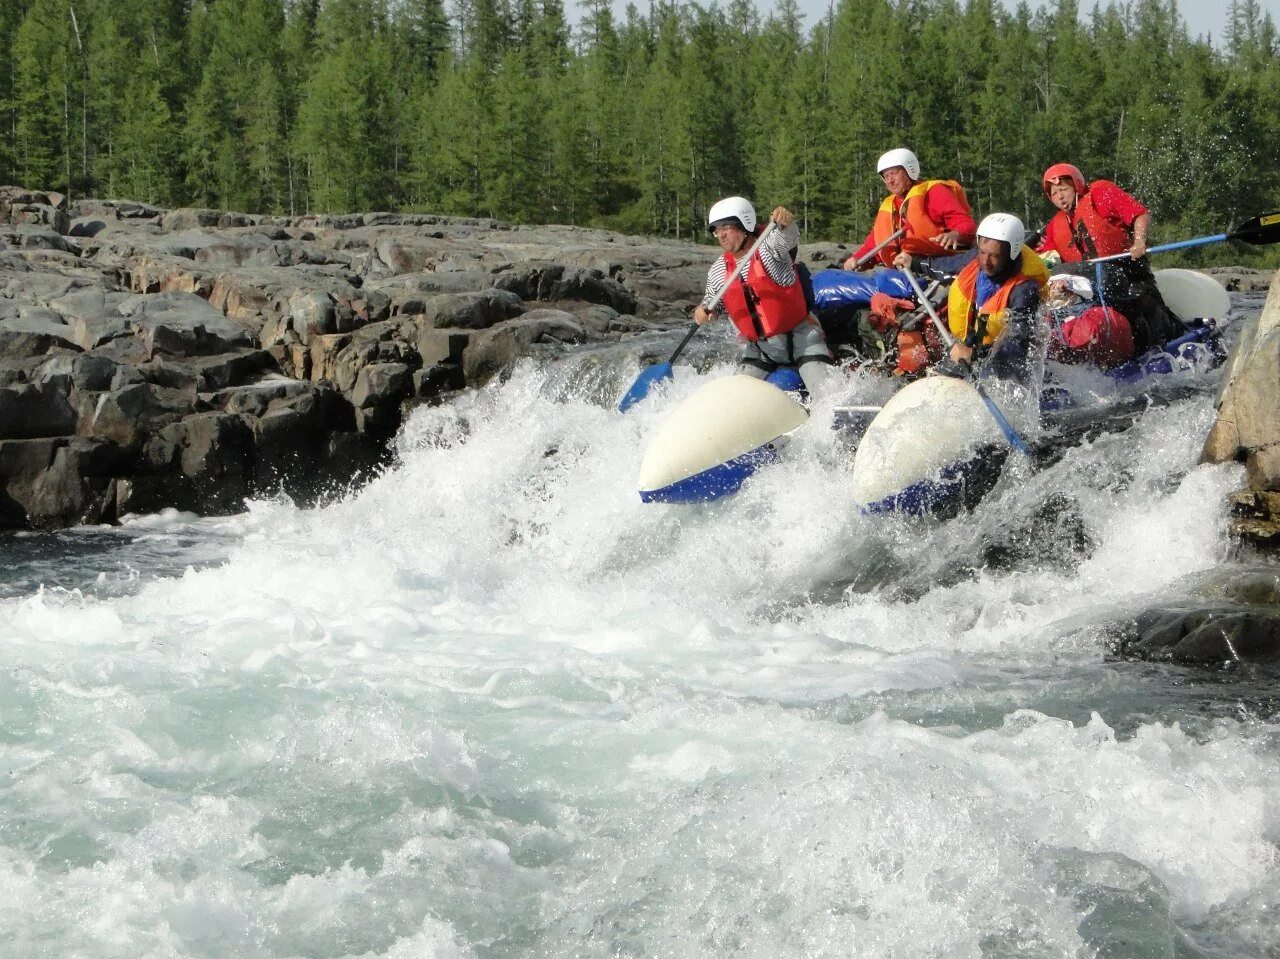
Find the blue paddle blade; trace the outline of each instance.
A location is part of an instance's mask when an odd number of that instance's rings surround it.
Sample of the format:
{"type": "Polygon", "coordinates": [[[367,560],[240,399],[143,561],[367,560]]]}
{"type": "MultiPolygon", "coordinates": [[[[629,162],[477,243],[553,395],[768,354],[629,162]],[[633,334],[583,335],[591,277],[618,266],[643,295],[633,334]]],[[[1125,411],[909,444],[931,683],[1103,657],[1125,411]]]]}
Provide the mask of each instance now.
{"type": "Polygon", "coordinates": [[[621,399],[617,407],[620,412],[625,412],[646,397],[656,384],[672,378],[673,370],[670,362],[663,362],[650,366],[641,372],[635,381],[621,399]]]}

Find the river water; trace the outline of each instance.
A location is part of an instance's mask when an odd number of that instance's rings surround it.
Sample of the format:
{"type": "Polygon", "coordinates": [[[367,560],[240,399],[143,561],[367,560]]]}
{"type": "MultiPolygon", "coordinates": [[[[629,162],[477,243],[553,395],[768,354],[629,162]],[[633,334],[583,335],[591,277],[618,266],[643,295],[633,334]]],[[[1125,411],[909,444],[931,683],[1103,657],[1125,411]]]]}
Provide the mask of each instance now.
{"type": "Polygon", "coordinates": [[[175,515],[0,542],[0,953],[6,956],[359,957],[479,956],[1252,957],[1280,955],[1280,711],[1268,676],[1112,661],[1108,626],[1238,566],[1224,531],[1224,496],[1242,482],[1238,466],[1195,466],[1212,415],[1213,375],[1148,408],[1129,431],[1094,434],[1036,473],[1012,465],[977,511],[951,521],[863,519],[850,504],[847,448],[807,426],[781,463],[756,475],[733,500],[696,508],[642,506],[633,487],[642,448],[673,403],[710,377],[683,368],[671,391],[625,415],[557,386],[555,366],[527,364],[503,384],[415,414],[401,435],[398,464],[364,488],[311,511],[274,499],[224,520],[175,515]]]}

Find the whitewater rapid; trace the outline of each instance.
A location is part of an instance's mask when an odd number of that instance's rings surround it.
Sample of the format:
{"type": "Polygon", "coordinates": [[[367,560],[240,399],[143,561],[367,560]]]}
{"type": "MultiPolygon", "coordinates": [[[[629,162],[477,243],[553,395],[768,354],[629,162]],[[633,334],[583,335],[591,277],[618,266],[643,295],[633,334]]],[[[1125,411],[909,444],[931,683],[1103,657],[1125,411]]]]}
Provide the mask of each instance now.
{"type": "Polygon", "coordinates": [[[777,463],[727,501],[694,508],[641,505],[633,483],[645,443],[673,403],[727,368],[681,372],[670,390],[627,415],[549,384],[545,368],[527,363],[504,382],[414,414],[400,438],[396,465],[367,486],[315,511],[268,499],[235,518],[153,517],[20,550],[0,604],[0,953],[17,956],[948,956],[1258,956],[1279,951],[1280,726],[1245,690],[1208,673],[1107,660],[1108,627],[1230,565],[1224,497],[1241,482],[1239,468],[1195,466],[1213,411],[1207,391],[1146,411],[1132,430],[1092,437],[1040,472],[1012,466],[976,512],[953,521],[864,519],[851,506],[847,452],[824,427],[822,407],[777,463]]]}

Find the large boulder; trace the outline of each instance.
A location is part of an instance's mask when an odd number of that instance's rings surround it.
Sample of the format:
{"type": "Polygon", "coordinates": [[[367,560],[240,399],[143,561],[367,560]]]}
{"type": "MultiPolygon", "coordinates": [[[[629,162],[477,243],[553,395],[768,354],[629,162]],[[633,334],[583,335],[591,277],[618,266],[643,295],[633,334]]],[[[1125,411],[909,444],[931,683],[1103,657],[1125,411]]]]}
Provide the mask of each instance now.
{"type": "Polygon", "coordinates": [[[80,421],[79,434],[112,440],[123,449],[140,449],[145,441],[156,431],[198,411],[199,402],[196,396],[187,391],[146,383],[137,383],[103,394],[80,421]]]}
{"type": "Polygon", "coordinates": [[[415,314],[420,320],[433,327],[478,330],[490,328],[498,323],[520,314],[524,308],[520,297],[513,292],[499,289],[492,289],[474,293],[440,294],[428,297],[422,301],[420,312],[415,314]]]}
{"type": "Polygon", "coordinates": [[[180,356],[199,356],[232,351],[250,344],[250,337],[243,328],[229,321],[202,298],[192,293],[170,292],[150,295],[137,295],[125,298],[117,307],[118,314],[128,318],[131,331],[145,342],[147,355],[165,354],[180,356]]]}
{"type": "MultiPolygon", "coordinates": [[[[1280,492],[1280,273],[1276,273],[1262,312],[1246,324],[1226,366],[1217,402],[1218,416],[1205,443],[1202,459],[1207,462],[1241,462],[1246,463],[1249,489],[1256,492],[1280,492]]],[[[1280,524],[1280,514],[1253,518],[1280,524]]]]}
{"type": "Polygon", "coordinates": [[[635,294],[620,283],[597,269],[585,267],[570,267],[560,263],[538,262],[527,262],[514,265],[511,269],[497,276],[493,282],[496,288],[512,291],[525,300],[554,301],[577,300],[609,306],[621,313],[633,313],[638,305],[635,294]]]}
{"type": "Polygon", "coordinates": [[[466,383],[471,386],[482,385],[511,365],[516,359],[529,353],[538,344],[559,344],[580,342],[584,337],[584,328],[573,314],[553,309],[538,309],[471,336],[463,354],[463,369],[466,383]]]}

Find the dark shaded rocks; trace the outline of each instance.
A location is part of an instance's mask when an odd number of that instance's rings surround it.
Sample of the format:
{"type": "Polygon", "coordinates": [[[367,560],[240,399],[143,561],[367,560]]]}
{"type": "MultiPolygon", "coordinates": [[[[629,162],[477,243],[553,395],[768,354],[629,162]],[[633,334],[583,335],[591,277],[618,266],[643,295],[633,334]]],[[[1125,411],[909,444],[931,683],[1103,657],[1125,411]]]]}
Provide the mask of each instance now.
{"type": "Polygon", "coordinates": [[[41,383],[25,383],[0,389],[0,439],[27,439],[69,435],[75,432],[78,415],[69,398],[71,377],[63,375],[49,378],[41,383]]]}
{"type": "Polygon", "coordinates": [[[1244,663],[1280,663],[1280,608],[1273,606],[1222,606],[1166,607],[1147,610],[1121,631],[1115,646],[1117,654],[1125,657],[1192,665],[1220,665],[1244,663]]]}
{"type": "Polygon", "coordinates": [[[637,303],[636,295],[616,280],[596,269],[584,267],[569,267],[562,264],[533,262],[517,264],[494,279],[495,287],[513,292],[526,300],[553,301],[581,300],[586,302],[606,305],[621,313],[634,313],[637,303]]]}
{"type": "Polygon", "coordinates": [[[580,227],[514,227],[492,220],[381,212],[333,216],[273,217],[204,209],[167,210],[129,201],[86,199],[71,205],[58,194],[5,186],[0,197],[0,528],[52,527],[171,507],[202,513],[239,510],[246,497],[284,493],[309,502],[385,464],[392,439],[412,406],[491,379],[529,355],[552,355],[574,344],[609,343],[656,328],[640,314],[673,326],[687,319],[667,292],[698,298],[713,249],[678,241],[628,237],[580,227]]]}
{"type": "Polygon", "coordinates": [[[1185,596],[1178,601],[1153,607],[1112,629],[1112,652],[1121,657],[1196,666],[1280,665],[1280,570],[1273,566],[1257,563],[1214,568],[1184,585],[1185,596]]]}
{"type": "Polygon", "coordinates": [[[144,382],[116,389],[99,397],[80,425],[81,434],[110,440],[124,448],[140,448],[150,435],[165,426],[195,412],[199,401],[193,393],[185,390],[144,382]]]}

